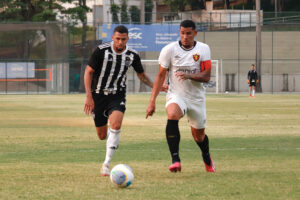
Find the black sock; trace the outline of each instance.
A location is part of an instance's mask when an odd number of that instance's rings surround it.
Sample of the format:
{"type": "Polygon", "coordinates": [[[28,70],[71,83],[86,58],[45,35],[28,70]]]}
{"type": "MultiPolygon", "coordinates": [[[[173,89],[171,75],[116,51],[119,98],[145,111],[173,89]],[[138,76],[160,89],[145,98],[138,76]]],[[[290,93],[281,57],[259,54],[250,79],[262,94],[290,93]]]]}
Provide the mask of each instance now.
{"type": "Polygon", "coordinates": [[[166,136],[169,148],[172,158],[172,163],[179,162],[180,162],[179,154],[179,150],[180,134],[178,124],[178,120],[168,120],[166,128],[166,136]]]}
{"type": "Polygon", "coordinates": [[[200,148],[202,152],[203,161],[208,165],[212,164],[211,163],[209,151],[209,141],[207,135],[205,135],[204,140],[201,142],[196,142],[200,148]]]}

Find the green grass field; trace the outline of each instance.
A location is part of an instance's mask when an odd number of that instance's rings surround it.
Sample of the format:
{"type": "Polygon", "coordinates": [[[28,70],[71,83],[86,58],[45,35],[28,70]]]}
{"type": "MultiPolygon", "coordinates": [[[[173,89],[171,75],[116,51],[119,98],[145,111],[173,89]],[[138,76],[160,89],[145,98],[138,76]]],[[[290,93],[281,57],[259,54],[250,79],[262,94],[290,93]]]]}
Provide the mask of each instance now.
{"type": "Polygon", "coordinates": [[[107,177],[100,177],[100,168],[105,156],[105,141],[98,140],[96,134],[92,118],[83,114],[84,95],[0,95],[0,199],[36,199],[40,200],[67,199],[92,199],[109,200],[126,199],[130,200],[137,199],[141,200],[208,199],[214,200],[225,199],[265,199],[276,200],[299,199],[300,195],[300,95],[257,95],[255,99],[250,99],[245,95],[207,95],[207,133],[210,138],[211,153],[216,165],[217,170],[215,174],[206,173],[201,158],[200,151],[192,138],[186,117],[180,121],[181,138],[180,151],[182,162],[182,172],[174,174],[167,171],[171,161],[164,133],[166,121],[166,115],[164,109],[164,95],[159,95],[156,114],[149,119],[145,120],[145,111],[150,94],[136,95],[127,95],[127,109],[123,123],[120,146],[113,159],[112,165],[123,163],[130,165],[134,171],[135,179],[132,185],[125,189],[116,188],[107,177]]]}

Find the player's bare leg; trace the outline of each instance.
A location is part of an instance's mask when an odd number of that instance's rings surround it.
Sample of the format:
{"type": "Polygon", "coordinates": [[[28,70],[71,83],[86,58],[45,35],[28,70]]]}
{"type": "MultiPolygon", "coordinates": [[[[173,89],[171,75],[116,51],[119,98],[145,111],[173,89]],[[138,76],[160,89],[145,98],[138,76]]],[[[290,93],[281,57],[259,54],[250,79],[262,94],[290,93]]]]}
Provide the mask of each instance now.
{"type": "Polygon", "coordinates": [[[104,140],[107,139],[108,133],[109,135],[109,129],[108,131],[107,125],[103,125],[105,126],[97,127],[96,126],[97,135],[100,140],[104,140]]]}
{"type": "Polygon", "coordinates": [[[173,103],[172,103],[168,105],[166,109],[168,117],[168,120],[166,128],[166,136],[169,148],[172,158],[172,164],[169,168],[170,171],[173,172],[181,171],[181,166],[179,154],[180,133],[179,129],[178,124],[179,119],[183,116],[183,114],[180,108],[177,104],[173,103]]]}
{"type": "Polygon", "coordinates": [[[109,171],[110,163],[111,161],[114,154],[114,153],[118,147],[120,138],[121,126],[124,114],[121,112],[116,110],[114,111],[113,111],[109,117],[110,126],[109,133],[110,133],[107,140],[106,147],[106,155],[105,160],[102,166],[101,171],[101,175],[104,176],[109,176],[110,174],[110,169],[109,171]]]}
{"type": "Polygon", "coordinates": [[[205,129],[196,129],[192,127],[191,128],[192,134],[195,141],[200,148],[202,152],[202,155],[205,166],[207,172],[215,172],[216,170],[213,160],[211,158],[209,151],[209,141],[207,136],[205,133],[205,129]]]}
{"type": "MultiPolygon", "coordinates": [[[[100,140],[106,140],[109,135],[109,128],[108,130],[107,125],[103,125],[105,126],[97,127],[96,126],[97,135],[100,140]]],[[[103,164],[101,170],[101,176],[108,176],[110,173],[109,165],[105,164],[103,164]]]]}

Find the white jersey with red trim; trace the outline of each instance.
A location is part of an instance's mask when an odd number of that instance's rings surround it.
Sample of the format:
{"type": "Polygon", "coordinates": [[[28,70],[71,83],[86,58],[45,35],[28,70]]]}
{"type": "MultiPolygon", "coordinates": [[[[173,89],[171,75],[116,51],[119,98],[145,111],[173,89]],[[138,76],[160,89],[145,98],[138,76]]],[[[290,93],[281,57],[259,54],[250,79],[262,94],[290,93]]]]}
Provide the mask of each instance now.
{"type": "Polygon", "coordinates": [[[203,64],[204,61],[211,61],[210,49],[208,45],[197,41],[195,41],[193,48],[187,50],[182,47],[180,41],[176,41],[178,42],[173,42],[165,46],[162,50],[159,57],[159,63],[163,68],[167,68],[169,71],[169,92],[177,94],[184,98],[191,100],[199,101],[203,101],[205,97],[205,88],[201,82],[194,81],[189,79],[183,81],[183,82],[178,79],[175,75],[176,72],[181,71],[187,73],[197,73],[201,72],[201,63],[203,64]]]}

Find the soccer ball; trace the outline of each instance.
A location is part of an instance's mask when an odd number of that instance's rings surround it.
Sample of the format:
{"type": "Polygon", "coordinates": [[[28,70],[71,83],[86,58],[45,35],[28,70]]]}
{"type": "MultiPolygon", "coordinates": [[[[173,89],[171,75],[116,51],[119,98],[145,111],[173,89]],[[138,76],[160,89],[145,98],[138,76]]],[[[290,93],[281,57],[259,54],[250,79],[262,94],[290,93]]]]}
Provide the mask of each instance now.
{"type": "Polygon", "coordinates": [[[115,184],[119,187],[127,187],[131,184],[134,179],[133,171],[132,170],[128,165],[124,164],[119,164],[115,166],[112,169],[110,174],[110,178],[111,182],[115,184]]]}

